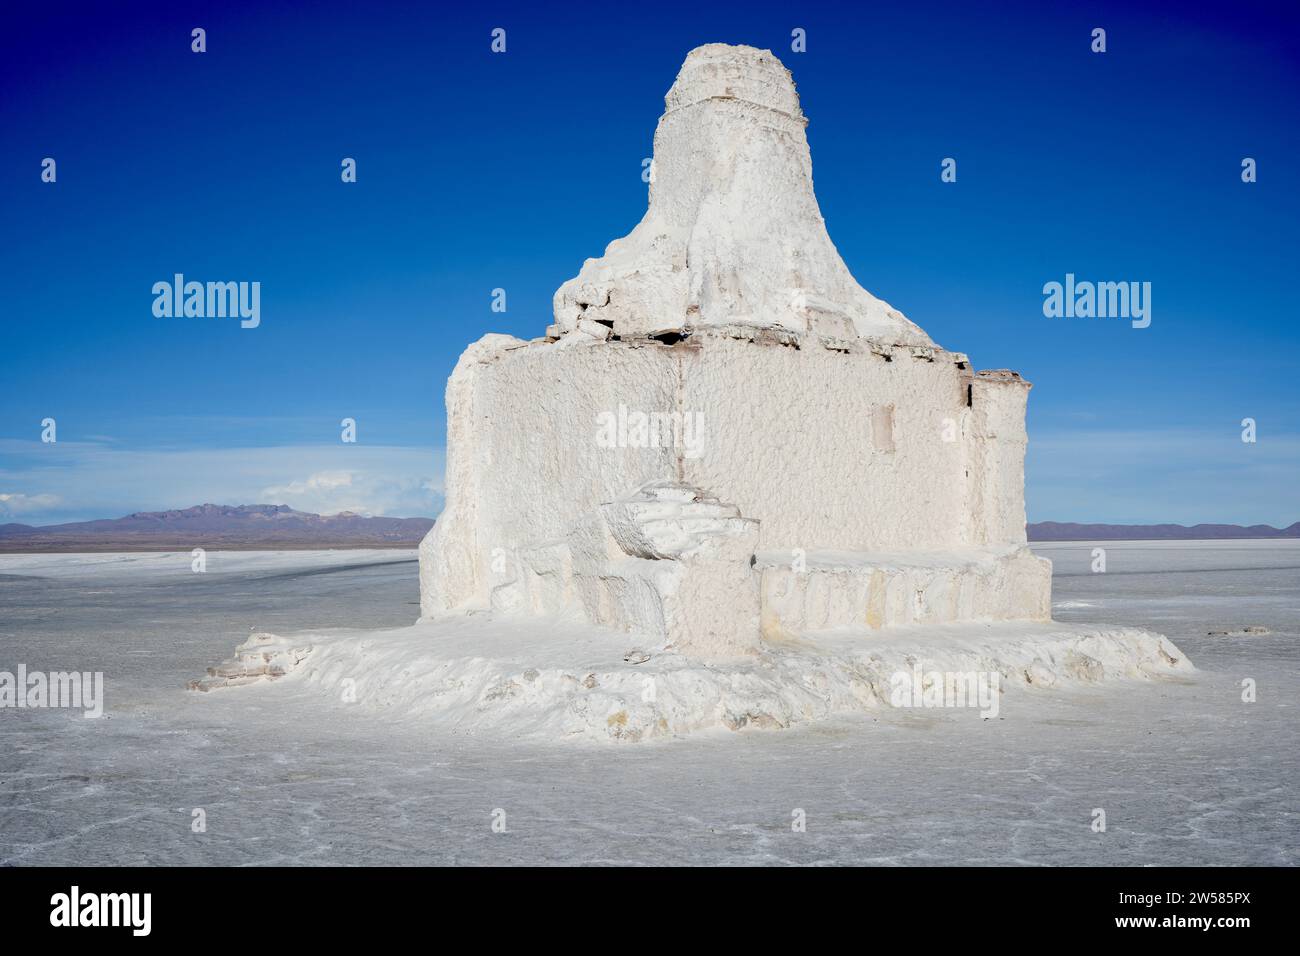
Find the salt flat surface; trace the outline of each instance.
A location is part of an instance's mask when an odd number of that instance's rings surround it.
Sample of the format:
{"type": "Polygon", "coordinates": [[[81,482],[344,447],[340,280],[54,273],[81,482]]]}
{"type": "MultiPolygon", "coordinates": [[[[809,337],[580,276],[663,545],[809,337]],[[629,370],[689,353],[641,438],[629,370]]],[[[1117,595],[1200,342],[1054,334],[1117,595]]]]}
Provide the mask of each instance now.
{"type": "MultiPolygon", "coordinates": [[[[147,576],[192,577],[195,558],[193,551],[161,552],[0,554],[0,577],[9,574],[47,578],[68,577],[82,578],[92,573],[99,580],[122,577],[137,581],[147,576]]],[[[398,549],[327,549],[322,550],[254,551],[206,551],[202,558],[207,572],[254,572],[300,574],[325,569],[335,572],[361,566],[409,562],[412,552],[398,549]]]]}
{"type": "Polygon", "coordinates": [[[182,688],[256,629],[286,633],[296,629],[404,627],[419,614],[414,552],[209,553],[207,574],[191,574],[188,554],[0,556],[0,669],[103,670],[108,684],[105,718],[91,721],[65,710],[0,710],[0,864],[726,863],[1027,864],[1295,864],[1298,846],[1300,542],[1044,542],[1033,549],[1056,562],[1054,612],[1059,621],[1144,626],[1168,635],[1197,665],[1193,676],[1175,681],[1105,684],[1023,694],[990,722],[971,710],[892,711],[768,731],[714,732],[679,740],[620,747],[580,746],[464,735],[430,720],[386,720],[366,711],[340,708],[308,689],[262,684],[197,695],[182,688]],[[1267,626],[1269,635],[1209,637],[1207,631],[1267,626]],[[1093,547],[1106,548],[1107,573],[1091,573],[1093,547]],[[1241,679],[1257,681],[1258,702],[1241,702],[1241,679]],[[1106,810],[1107,833],[1091,832],[1092,810],[1106,810]],[[207,833],[190,831],[195,807],[206,812],[207,833]],[[806,811],[807,831],[791,832],[794,808],[806,811]],[[497,808],[505,811],[506,833],[491,830],[497,808]]]}

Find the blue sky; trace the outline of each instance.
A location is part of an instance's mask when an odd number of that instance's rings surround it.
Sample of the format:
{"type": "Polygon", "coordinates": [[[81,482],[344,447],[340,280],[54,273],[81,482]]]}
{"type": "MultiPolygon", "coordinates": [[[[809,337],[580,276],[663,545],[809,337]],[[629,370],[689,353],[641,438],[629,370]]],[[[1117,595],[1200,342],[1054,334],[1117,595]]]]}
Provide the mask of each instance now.
{"type": "Polygon", "coordinates": [[[556,287],[638,221],[646,205],[641,170],[666,93],[688,49],[711,41],[770,47],[793,71],[809,122],[816,188],[831,236],[858,280],[980,368],[1013,367],[1031,381],[1027,506],[1031,520],[1291,523],[1300,517],[1295,281],[1300,215],[1294,158],[1300,154],[1300,20],[1292,5],[1051,4],[823,4],[496,5],[458,12],[431,3],[200,4],[143,2],[10,8],[0,50],[0,522],[49,523],[194,504],[269,501],[311,510],[433,515],[441,504],[445,380],[462,348],[487,331],[541,335],[556,287]],[[155,318],[151,286],[179,272],[198,279],[260,281],[261,326],[242,330],[236,320],[155,318]],[[1042,285],[1070,272],[1083,279],[1151,282],[1153,323],[1043,317],[1042,285]],[[358,443],[339,442],[341,418],[357,419],[358,443]],[[358,182],[340,182],[341,158],[357,158],[358,182]],[[489,52],[492,28],[507,29],[507,53],[489,52]],[[1242,157],[1258,160],[1258,183],[1241,182],[1242,157]],[[957,158],[958,182],[940,182],[942,158],[957,158]],[[207,53],[189,51],[194,26],[207,29],[207,53]],[[1092,28],[1107,29],[1107,53],[1090,52],[1092,28]],[[40,182],[42,158],[57,159],[57,183],[40,182]],[[57,444],[39,441],[44,418],[57,420],[57,444]],[[793,28],[807,30],[807,53],[790,52],[793,28]],[[1244,417],[1257,420],[1258,442],[1239,440],[1244,417]],[[507,313],[490,310],[495,287],[507,289],[507,313]]]}

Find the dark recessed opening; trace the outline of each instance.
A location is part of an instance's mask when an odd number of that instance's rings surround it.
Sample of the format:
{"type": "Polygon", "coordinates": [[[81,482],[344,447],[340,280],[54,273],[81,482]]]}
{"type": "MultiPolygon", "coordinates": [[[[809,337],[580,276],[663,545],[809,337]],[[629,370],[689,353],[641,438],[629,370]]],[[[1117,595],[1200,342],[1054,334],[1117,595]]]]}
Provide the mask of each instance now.
{"type": "Polygon", "coordinates": [[[649,336],[650,338],[667,345],[674,345],[684,340],[689,337],[689,333],[680,331],[667,331],[655,334],[649,336]]]}

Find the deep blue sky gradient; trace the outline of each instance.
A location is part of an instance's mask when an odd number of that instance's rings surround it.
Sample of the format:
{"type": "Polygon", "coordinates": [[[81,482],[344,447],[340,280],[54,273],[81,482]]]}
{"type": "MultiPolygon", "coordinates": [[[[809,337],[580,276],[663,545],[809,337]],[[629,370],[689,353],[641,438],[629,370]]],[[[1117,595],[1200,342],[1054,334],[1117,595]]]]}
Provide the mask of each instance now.
{"type": "Polygon", "coordinates": [[[817,193],[832,237],[857,280],[980,367],[1014,367],[1036,385],[1030,400],[1030,520],[1291,522],[1300,517],[1296,302],[1300,88],[1300,17],[1294,4],[1045,3],[811,4],[500,4],[464,10],[433,3],[218,4],[29,4],[5,10],[0,57],[0,520],[42,523],[209,501],[241,503],[275,488],[293,505],[433,514],[439,504],[445,380],[462,348],[487,331],[541,335],[556,287],[642,217],[647,189],[640,176],[666,92],[688,50],[709,41],[770,47],[792,70],[808,117],[817,193]],[[1154,321],[1142,331],[1121,320],[1044,318],[1041,285],[1069,272],[1086,279],[1151,281],[1154,321]],[[232,320],[154,318],[150,286],[179,272],[198,280],[260,280],[262,327],[244,331],[232,320]],[[354,500],[338,501],[311,475],[355,469],[354,500]],[[340,447],[338,421],[357,418],[362,448],[340,447]],[[57,418],[60,449],[39,444],[41,418],[57,418]],[[340,183],[341,157],[358,159],[359,182],[340,183]],[[191,27],[207,28],[208,53],[190,53],[191,27]],[[1240,182],[1242,157],[1258,159],[1259,183],[1240,182]],[[1107,28],[1108,53],[1089,52],[1092,27],[1107,28]],[[940,183],[939,161],[957,158],[958,183],[940,183]],[[40,160],[57,158],[58,183],[40,183],[40,160]],[[1257,419],[1259,442],[1240,442],[1240,419],[1257,419]],[[492,55],[489,32],[507,29],[508,53],[492,55]],[[808,52],[790,52],[790,30],[807,29],[808,52]],[[507,289],[508,313],[490,311],[492,288],[507,289]],[[378,491],[384,469],[407,471],[378,491]]]}

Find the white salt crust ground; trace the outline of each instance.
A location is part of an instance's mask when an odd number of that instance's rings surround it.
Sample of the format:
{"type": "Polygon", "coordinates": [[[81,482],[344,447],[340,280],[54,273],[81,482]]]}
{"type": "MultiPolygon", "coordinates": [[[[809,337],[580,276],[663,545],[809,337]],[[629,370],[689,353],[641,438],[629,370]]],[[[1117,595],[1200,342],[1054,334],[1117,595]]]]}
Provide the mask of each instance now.
{"type": "Polygon", "coordinates": [[[492,620],[486,614],[450,617],[384,631],[324,630],[285,635],[256,633],[196,688],[238,695],[248,684],[293,685],[318,691],[323,699],[384,718],[416,718],[448,730],[484,732],[511,737],[634,742],[711,730],[773,729],[890,707],[891,676],[900,671],[999,673],[1003,698],[1059,686],[1116,680],[1143,681],[1185,677],[1196,669],[1170,640],[1147,630],[1086,624],[1005,622],[901,628],[881,633],[837,628],[773,647],[758,656],[708,665],[637,643],[635,635],[620,635],[574,621],[550,619],[492,620]]]}
{"type": "Polygon", "coordinates": [[[107,698],[102,720],[54,709],[0,711],[0,865],[611,865],[1295,865],[1300,856],[1300,541],[1239,542],[1075,542],[1033,546],[1054,564],[1054,612],[1098,630],[1136,625],[1166,634],[1196,662],[1191,679],[1075,684],[1046,690],[1009,686],[997,720],[982,720],[977,709],[880,709],[778,731],[703,731],[671,742],[620,746],[465,733],[425,716],[378,718],[305,681],[275,681],[209,694],[185,691],[184,684],[257,630],[403,627],[419,614],[414,552],[383,552],[381,562],[356,568],[360,552],[259,554],[257,568],[235,569],[224,552],[210,552],[207,574],[191,573],[189,554],[86,556],[0,555],[0,669],[102,670],[107,698]],[[1270,635],[1208,637],[1208,633],[1264,625],[1270,635]],[[1108,572],[1091,573],[1095,546],[1108,548],[1108,572]],[[807,810],[807,832],[791,832],[791,810],[807,810]],[[191,831],[193,808],[208,812],[208,832],[191,831]],[[508,811],[507,833],[492,831],[494,807],[508,811]],[[1091,829],[1096,807],[1107,809],[1107,833],[1091,829]],[[1245,679],[1258,683],[1258,700],[1242,701],[1245,679]]]}
{"type": "MultiPolygon", "coordinates": [[[[137,582],[141,580],[201,581],[209,578],[196,576],[191,551],[144,552],[0,554],[0,575],[13,574],[34,578],[105,582],[137,582]]],[[[206,551],[204,575],[249,574],[299,576],[321,572],[334,573],[374,566],[411,563],[411,552],[407,549],[319,549],[284,551],[206,551]]]]}

